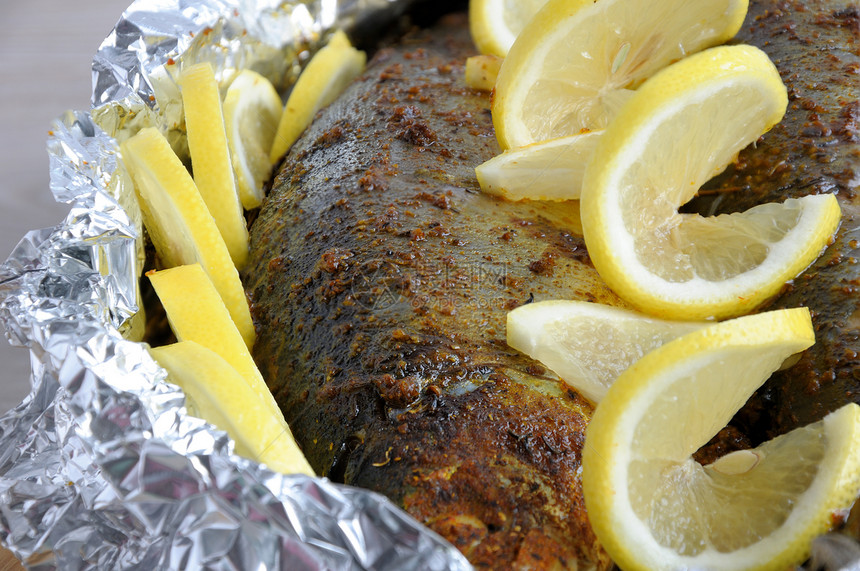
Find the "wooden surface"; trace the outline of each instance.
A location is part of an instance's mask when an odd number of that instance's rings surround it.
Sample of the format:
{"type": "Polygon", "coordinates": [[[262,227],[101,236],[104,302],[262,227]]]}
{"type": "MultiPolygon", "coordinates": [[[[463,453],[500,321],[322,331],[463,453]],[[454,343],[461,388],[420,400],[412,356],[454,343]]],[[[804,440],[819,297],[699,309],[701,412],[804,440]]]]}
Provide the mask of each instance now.
{"type": "MultiPolygon", "coordinates": [[[[90,61],[103,40],[131,0],[29,0],[25,2],[6,2],[3,6],[3,32],[0,36],[0,126],[0,261],[4,261],[27,230],[57,225],[64,218],[67,208],[54,202],[48,186],[48,160],[44,145],[51,122],[68,109],[88,110],[91,87],[90,61]]],[[[25,349],[13,348],[3,338],[0,342],[0,414],[19,403],[29,390],[29,356],[25,349]]],[[[3,549],[0,553],[0,571],[22,568],[9,552],[3,549]]]]}
{"type": "Polygon", "coordinates": [[[4,548],[0,548],[0,571],[18,571],[24,568],[13,554],[4,548]]]}

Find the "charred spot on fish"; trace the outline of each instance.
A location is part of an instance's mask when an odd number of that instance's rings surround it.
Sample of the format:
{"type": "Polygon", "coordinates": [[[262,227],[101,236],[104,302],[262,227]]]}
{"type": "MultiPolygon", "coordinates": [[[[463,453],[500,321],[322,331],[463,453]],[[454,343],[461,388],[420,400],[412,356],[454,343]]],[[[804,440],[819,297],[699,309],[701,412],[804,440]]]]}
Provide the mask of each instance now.
{"type": "Polygon", "coordinates": [[[557,253],[550,249],[548,249],[542,254],[540,259],[530,263],[528,267],[531,272],[539,275],[548,277],[553,275],[556,263],[557,253]]]}
{"type": "Polygon", "coordinates": [[[833,132],[842,140],[846,142],[855,143],[860,142],[860,102],[854,101],[845,104],[841,109],[836,120],[832,125],[833,132]]]}
{"type": "Polygon", "coordinates": [[[373,311],[386,309],[405,301],[402,290],[409,287],[408,277],[401,275],[399,265],[389,260],[377,259],[360,264],[355,270],[351,284],[350,292],[353,300],[362,308],[373,311]]]}
{"type": "Polygon", "coordinates": [[[342,140],[345,135],[345,131],[349,126],[348,122],[342,121],[335,124],[330,128],[321,134],[315,141],[315,147],[328,147],[342,140]]]}
{"type": "Polygon", "coordinates": [[[844,8],[835,10],[828,15],[822,14],[816,18],[816,23],[822,25],[838,27],[845,27],[852,31],[856,34],[858,29],[860,29],[860,8],[855,4],[851,4],[844,8]]]}
{"type": "Polygon", "coordinates": [[[348,267],[347,261],[355,255],[349,250],[341,248],[332,248],[324,252],[320,261],[319,266],[322,271],[332,274],[344,270],[348,267]]]}
{"type": "Polygon", "coordinates": [[[444,237],[450,235],[450,231],[446,227],[442,225],[438,222],[433,222],[429,227],[427,234],[431,236],[439,238],[444,237]]]}
{"type": "MultiPolygon", "coordinates": [[[[421,192],[414,196],[418,200],[426,202],[441,210],[447,210],[451,208],[451,196],[450,191],[438,191],[434,192],[421,192]]],[[[440,222],[436,222],[432,225],[437,226],[441,224],[440,222]]]]}
{"type": "Polygon", "coordinates": [[[423,118],[419,108],[411,106],[404,106],[396,107],[388,120],[391,129],[396,138],[415,146],[426,148],[436,143],[437,139],[437,135],[429,125],[423,118]]]}
{"type": "Polygon", "coordinates": [[[402,78],[403,71],[403,67],[401,63],[395,63],[388,66],[379,74],[378,79],[379,83],[382,83],[393,80],[398,80],[402,78]]]}
{"type": "Polygon", "coordinates": [[[286,268],[291,262],[291,258],[284,256],[274,256],[268,263],[267,268],[268,272],[283,272],[286,268]]]}
{"type": "MultiPolygon", "coordinates": [[[[348,290],[350,286],[351,282],[344,281],[337,279],[331,279],[329,280],[324,280],[315,292],[317,298],[323,302],[328,303],[348,290]]],[[[337,314],[330,316],[333,317],[337,317],[337,314]]],[[[339,308],[334,311],[338,312],[339,308]]]]}
{"type": "Polygon", "coordinates": [[[382,171],[377,166],[371,166],[358,181],[359,187],[363,190],[369,192],[375,191],[384,192],[389,188],[388,179],[382,171]]]}
{"type": "Polygon", "coordinates": [[[346,483],[346,473],[350,458],[363,444],[363,439],[356,435],[352,435],[339,445],[337,451],[329,468],[323,475],[333,482],[342,484],[346,483]]]}
{"type": "Polygon", "coordinates": [[[400,378],[396,378],[390,374],[384,374],[373,379],[373,383],[379,395],[390,407],[397,408],[405,408],[415,403],[420,397],[426,381],[415,375],[400,378]]]}

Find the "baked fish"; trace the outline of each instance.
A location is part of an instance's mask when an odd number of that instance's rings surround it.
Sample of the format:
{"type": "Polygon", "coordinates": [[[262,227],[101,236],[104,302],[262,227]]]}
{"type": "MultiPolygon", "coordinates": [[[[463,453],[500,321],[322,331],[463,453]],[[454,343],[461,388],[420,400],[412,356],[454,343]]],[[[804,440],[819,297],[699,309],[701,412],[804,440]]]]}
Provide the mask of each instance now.
{"type": "MultiPolygon", "coordinates": [[[[597,276],[581,238],[576,204],[509,203],[480,193],[473,168],[499,153],[492,127],[487,94],[467,89],[462,78],[465,58],[474,53],[464,15],[451,15],[431,29],[410,34],[400,44],[379,50],[363,75],[339,100],[323,111],[289,153],[251,230],[251,260],[243,276],[258,334],[253,356],[314,469],[332,480],[380,491],[455,545],[479,568],[608,568],[611,563],[588,526],[579,475],[584,432],[592,406],[537,363],[506,346],[505,313],[519,305],[543,299],[577,299],[624,306],[597,276]]],[[[819,360],[832,365],[833,374],[858,384],[856,304],[857,266],[842,257],[857,247],[856,202],[856,92],[830,117],[825,110],[816,112],[834,144],[819,152],[844,158],[830,175],[815,156],[797,157],[795,137],[807,120],[806,100],[794,100],[785,122],[712,186],[701,202],[690,206],[705,211],[731,211],[798,193],[838,190],[846,218],[836,243],[806,277],[798,278],[776,304],[814,306],[822,341],[790,377],[788,388],[767,390],[739,417],[742,428],[761,431],[763,422],[796,415],[808,409],[820,417],[839,403],[796,404],[839,391],[820,381],[818,395],[809,390],[819,360]],[[763,401],[779,402],[776,415],[761,411],[763,401]]],[[[845,94],[856,88],[856,10],[834,2],[767,2],[754,3],[740,39],[769,50],[793,94],[812,92],[816,102],[831,92],[805,86],[807,69],[780,57],[781,49],[817,61],[838,57],[843,84],[818,86],[845,94]],[[830,49],[811,37],[817,31],[839,40],[830,49]]],[[[715,447],[752,440],[756,436],[728,434],[715,447]]]]}
{"type": "Polygon", "coordinates": [[[362,77],[315,121],[289,154],[252,228],[252,258],[244,277],[258,331],[253,355],[315,471],[333,480],[382,492],[456,545],[477,565],[569,568],[585,562],[604,569],[610,564],[587,523],[579,474],[584,429],[592,413],[591,405],[530,359],[506,346],[505,313],[530,300],[570,297],[616,305],[621,303],[596,274],[579,233],[577,206],[502,202],[480,192],[473,167],[501,152],[494,137],[487,95],[464,86],[464,57],[474,52],[465,16],[446,16],[438,27],[412,34],[398,45],[380,50],[362,77]]]}

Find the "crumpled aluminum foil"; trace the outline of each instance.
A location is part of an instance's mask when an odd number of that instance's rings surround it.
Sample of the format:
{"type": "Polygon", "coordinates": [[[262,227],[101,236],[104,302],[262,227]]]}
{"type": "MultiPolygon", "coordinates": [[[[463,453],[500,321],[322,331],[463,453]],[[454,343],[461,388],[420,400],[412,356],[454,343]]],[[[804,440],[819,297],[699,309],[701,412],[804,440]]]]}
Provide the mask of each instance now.
{"type": "Polygon", "coordinates": [[[288,3],[262,0],[140,0],[129,7],[94,59],[93,111],[68,113],[55,123],[48,145],[51,161],[51,187],[57,200],[72,205],[68,217],[54,228],[29,232],[0,269],[0,314],[12,343],[28,347],[32,357],[31,394],[0,420],[0,540],[32,569],[220,569],[469,569],[459,552],[378,494],[304,476],[284,476],[233,454],[233,442],[221,431],[185,413],[183,392],[168,382],[141,342],[145,319],[137,284],[144,261],[144,237],[133,189],[116,168],[118,142],[145,125],[158,125],[182,153],[181,104],[172,74],[183,64],[210,60],[221,74],[252,67],[283,88],[293,79],[302,60],[331,26],[348,27],[364,18],[392,16],[406,4],[396,0],[327,0],[288,3]]]}

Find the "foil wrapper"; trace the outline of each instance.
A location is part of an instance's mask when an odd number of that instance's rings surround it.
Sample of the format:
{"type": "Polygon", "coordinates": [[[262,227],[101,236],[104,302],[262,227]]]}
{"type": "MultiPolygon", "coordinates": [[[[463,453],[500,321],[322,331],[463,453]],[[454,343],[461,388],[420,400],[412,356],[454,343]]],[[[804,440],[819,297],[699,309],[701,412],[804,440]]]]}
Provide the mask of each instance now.
{"type": "Polygon", "coordinates": [[[0,314],[12,343],[30,348],[32,390],[22,403],[0,419],[0,540],[31,569],[353,569],[469,569],[461,553],[378,494],[305,476],[280,474],[233,454],[233,443],[225,433],[186,412],[183,392],[166,381],[166,374],[150,357],[143,342],[145,312],[138,287],[144,260],[144,233],[132,185],[117,167],[118,142],[145,126],[155,125],[167,134],[180,156],[184,149],[181,102],[174,78],[183,65],[209,60],[222,76],[248,67],[262,73],[283,89],[294,79],[303,61],[333,26],[349,28],[369,19],[390,18],[407,4],[393,0],[282,2],[260,0],[141,0],[128,7],[93,59],[94,91],[91,112],[69,112],[55,123],[49,142],[51,188],[57,200],[71,205],[68,217],[56,227],[28,233],[0,269],[0,314]]]}

